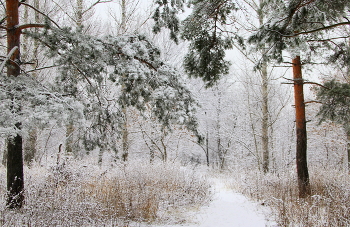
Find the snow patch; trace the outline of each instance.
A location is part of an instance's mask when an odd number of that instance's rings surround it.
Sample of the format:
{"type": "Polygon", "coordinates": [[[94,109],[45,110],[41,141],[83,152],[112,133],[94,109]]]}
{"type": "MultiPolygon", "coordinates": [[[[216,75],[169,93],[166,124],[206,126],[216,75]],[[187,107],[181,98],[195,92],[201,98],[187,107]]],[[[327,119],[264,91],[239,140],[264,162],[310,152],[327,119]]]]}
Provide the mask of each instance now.
{"type": "Polygon", "coordinates": [[[206,207],[202,208],[193,218],[193,222],[188,224],[174,225],[168,225],[163,227],[187,226],[188,227],[214,227],[218,226],[223,227],[256,227],[277,226],[277,224],[267,218],[271,212],[269,209],[251,201],[248,198],[241,194],[233,192],[232,190],[225,188],[225,185],[221,182],[216,182],[215,184],[216,192],[211,203],[206,207]]]}

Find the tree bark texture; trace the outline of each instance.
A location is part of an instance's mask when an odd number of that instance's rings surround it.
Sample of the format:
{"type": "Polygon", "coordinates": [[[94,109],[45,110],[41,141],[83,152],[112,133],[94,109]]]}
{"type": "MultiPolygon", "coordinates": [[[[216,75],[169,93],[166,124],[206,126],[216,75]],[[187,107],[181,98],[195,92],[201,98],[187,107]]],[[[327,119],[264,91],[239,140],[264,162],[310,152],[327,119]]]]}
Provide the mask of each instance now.
{"type": "MultiPolygon", "coordinates": [[[[262,126],[261,131],[262,153],[262,168],[264,173],[270,172],[269,171],[269,165],[270,161],[269,156],[270,156],[269,151],[269,133],[270,129],[269,122],[269,110],[268,101],[269,90],[268,92],[269,86],[269,80],[268,76],[267,63],[263,63],[260,73],[261,73],[262,85],[261,83],[262,105],[262,126]]],[[[260,0],[259,3],[259,10],[257,10],[259,20],[259,24],[261,27],[264,23],[264,21],[265,13],[263,9],[264,8],[265,0],[260,0]]],[[[264,48],[265,50],[265,46],[264,44],[264,48]]]]}
{"type": "Polygon", "coordinates": [[[207,127],[206,138],[206,162],[208,167],[210,166],[209,151],[209,132],[207,127]]]}
{"type": "Polygon", "coordinates": [[[350,172],[350,130],[346,130],[347,138],[347,155],[348,169],[350,172]]]}
{"type": "Polygon", "coordinates": [[[262,82],[262,101],[263,99],[262,106],[262,127],[261,131],[262,135],[261,137],[262,143],[262,167],[265,174],[269,171],[269,122],[268,101],[268,78],[267,65],[263,64],[261,72],[262,82]]]}
{"type": "Polygon", "coordinates": [[[298,183],[299,193],[299,197],[302,198],[306,197],[311,194],[307,161],[307,136],[306,127],[305,106],[303,90],[303,81],[301,67],[300,56],[296,56],[293,60],[292,64],[293,64],[294,93],[295,100],[296,118],[296,134],[297,138],[296,151],[296,160],[298,183]]]}
{"type": "MultiPolygon", "coordinates": [[[[123,104],[122,108],[122,112],[124,117],[124,121],[122,125],[122,147],[123,151],[122,158],[125,163],[128,159],[129,153],[129,139],[128,120],[128,113],[126,105],[123,104]]],[[[122,30],[121,34],[125,34],[126,30],[126,2],[127,1],[123,0],[121,2],[121,32],[122,30]]],[[[127,92],[125,90],[125,84],[123,84],[122,87],[123,92],[127,92]]],[[[127,75],[123,75],[124,78],[127,75]]]]}
{"type": "Polygon", "coordinates": [[[129,136],[128,127],[128,123],[127,108],[124,106],[123,105],[122,111],[124,116],[124,120],[122,128],[122,147],[123,151],[122,158],[124,162],[128,161],[129,149],[129,139],[128,134],[129,136]]]}
{"type": "Polygon", "coordinates": [[[73,150],[74,142],[74,135],[75,129],[73,121],[70,121],[66,126],[66,140],[65,149],[67,154],[73,155],[74,153],[74,148],[73,150]]]}
{"type": "Polygon", "coordinates": [[[83,23],[83,16],[84,12],[83,11],[83,0],[77,0],[76,18],[76,24],[78,28],[82,27],[83,23]]]}
{"type": "Polygon", "coordinates": [[[31,166],[31,165],[35,159],[37,151],[37,147],[36,149],[37,143],[37,139],[38,137],[36,128],[32,128],[29,132],[28,138],[25,140],[24,145],[24,153],[23,155],[24,159],[24,163],[29,166],[31,166]]]}
{"type": "MultiPolygon", "coordinates": [[[[8,139],[7,150],[8,148],[7,173],[7,207],[12,209],[13,208],[21,208],[23,204],[24,198],[23,192],[24,186],[23,162],[22,145],[22,139],[21,135],[17,134],[16,136],[8,139]]],[[[21,31],[19,27],[19,13],[18,9],[19,5],[19,0],[7,0],[6,3],[7,25],[7,50],[9,54],[13,48],[18,48],[10,58],[10,61],[7,66],[7,76],[12,77],[17,77],[20,73],[20,37],[21,31]]],[[[21,123],[17,123],[16,125],[17,129],[21,127],[21,123]]],[[[18,111],[17,109],[13,108],[12,110],[13,112],[18,111]]]]}

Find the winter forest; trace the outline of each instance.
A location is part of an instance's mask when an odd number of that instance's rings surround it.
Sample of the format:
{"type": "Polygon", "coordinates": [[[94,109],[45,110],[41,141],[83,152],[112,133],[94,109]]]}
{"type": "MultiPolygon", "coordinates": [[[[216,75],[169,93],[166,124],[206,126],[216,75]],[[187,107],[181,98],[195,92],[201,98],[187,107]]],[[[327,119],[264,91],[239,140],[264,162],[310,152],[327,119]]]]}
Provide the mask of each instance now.
{"type": "Polygon", "coordinates": [[[253,213],[243,220],[240,226],[350,226],[350,2],[345,0],[51,0],[0,0],[0,176],[0,226],[238,226],[215,216],[221,213],[241,216],[244,205],[236,209],[239,197],[252,207],[249,212],[259,211],[262,216],[260,223],[252,223],[253,213]],[[216,221],[205,225],[199,214],[206,212],[216,221]]]}

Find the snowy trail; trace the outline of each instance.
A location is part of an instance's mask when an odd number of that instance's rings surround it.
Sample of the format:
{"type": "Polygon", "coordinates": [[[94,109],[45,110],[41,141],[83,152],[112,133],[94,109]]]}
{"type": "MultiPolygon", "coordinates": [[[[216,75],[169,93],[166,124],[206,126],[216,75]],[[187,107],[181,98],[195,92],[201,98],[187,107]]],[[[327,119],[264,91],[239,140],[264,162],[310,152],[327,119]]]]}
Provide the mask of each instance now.
{"type": "Polygon", "coordinates": [[[193,222],[188,224],[167,226],[168,227],[184,226],[191,227],[254,227],[277,226],[272,222],[267,220],[265,215],[268,213],[268,209],[250,201],[244,196],[238,193],[234,193],[232,190],[226,189],[223,184],[216,182],[216,192],[214,196],[213,200],[207,207],[203,207],[194,217],[193,222]]]}

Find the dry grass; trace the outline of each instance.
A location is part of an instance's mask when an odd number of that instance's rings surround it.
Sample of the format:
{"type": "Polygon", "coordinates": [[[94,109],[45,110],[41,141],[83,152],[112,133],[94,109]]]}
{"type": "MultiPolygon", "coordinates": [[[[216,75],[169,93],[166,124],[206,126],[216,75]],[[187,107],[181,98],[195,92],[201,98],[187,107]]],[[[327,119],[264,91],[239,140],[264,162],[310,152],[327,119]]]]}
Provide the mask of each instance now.
{"type": "Polygon", "coordinates": [[[210,196],[209,190],[209,186],[204,180],[192,174],[188,175],[185,170],[181,171],[181,166],[173,165],[168,166],[163,164],[154,165],[140,166],[136,169],[132,167],[132,169],[128,166],[123,167],[122,170],[115,173],[113,175],[109,174],[84,185],[84,197],[92,197],[102,205],[105,211],[104,215],[113,215],[135,221],[153,222],[160,216],[164,217],[169,209],[184,207],[201,204],[207,201],[210,196]]]}
{"type": "Polygon", "coordinates": [[[263,204],[271,207],[276,215],[275,219],[279,226],[350,226],[350,177],[348,173],[331,170],[327,171],[316,169],[310,169],[311,176],[310,176],[312,196],[304,199],[299,199],[295,174],[274,175],[270,174],[264,175],[260,173],[248,174],[241,175],[242,177],[236,176],[235,180],[231,185],[236,189],[254,199],[259,201],[263,204]]]}
{"type": "MultiPolygon", "coordinates": [[[[149,223],[168,223],[181,222],[183,217],[175,217],[175,212],[185,212],[189,207],[202,205],[210,199],[210,188],[205,177],[194,173],[192,169],[169,163],[147,164],[131,163],[127,165],[123,165],[104,171],[96,167],[76,167],[72,164],[58,170],[48,170],[41,168],[26,170],[26,204],[20,211],[11,211],[6,209],[4,197],[1,197],[0,218],[0,226],[140,226],[149,223]]],[[[5,183],[1,181],[0,190],[2,196],[5,192],[5,183]]],[[[4,169],[0,173],[4,177],[4,169]]]]}

